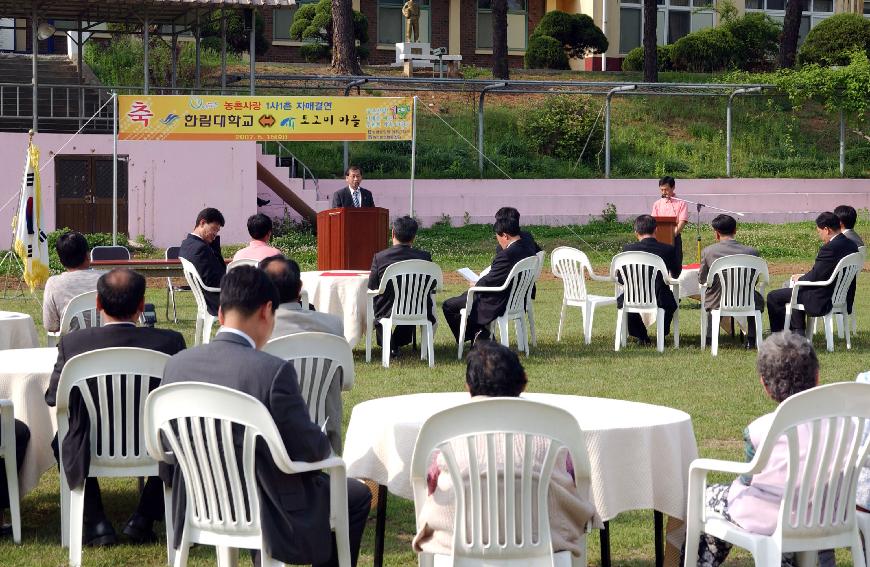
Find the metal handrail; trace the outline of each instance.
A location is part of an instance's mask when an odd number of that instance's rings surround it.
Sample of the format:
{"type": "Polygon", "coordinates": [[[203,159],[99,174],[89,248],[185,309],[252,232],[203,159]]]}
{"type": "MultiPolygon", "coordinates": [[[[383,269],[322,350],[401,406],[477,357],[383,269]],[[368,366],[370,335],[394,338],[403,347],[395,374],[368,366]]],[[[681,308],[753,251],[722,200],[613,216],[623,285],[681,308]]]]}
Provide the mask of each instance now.
{"type": "Polygon", "coordinates": [[[320,199],[319,186],[319,181],[310,168],[303,162],[281,141],[258,141],[257,143],[263,148],[263,154],[276,155],[279,160],[284,157],[291,157],[290,178],[299,178],[297,174],[297,164],[302,167],[302,189],[305,190],[306,186],[306,180],[310,178],[314,184],[315,194],[318,200],[320,199]],[[276,144],[279,152],[275,154],[268,151],[269,147],[268,144],[276,144]]]}

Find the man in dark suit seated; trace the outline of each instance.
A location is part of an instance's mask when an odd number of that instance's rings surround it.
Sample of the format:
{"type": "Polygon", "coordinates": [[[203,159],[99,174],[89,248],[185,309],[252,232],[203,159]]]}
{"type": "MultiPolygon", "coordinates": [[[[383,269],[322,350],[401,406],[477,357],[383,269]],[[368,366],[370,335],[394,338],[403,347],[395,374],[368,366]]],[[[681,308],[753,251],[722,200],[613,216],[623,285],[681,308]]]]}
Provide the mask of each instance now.
{"type": "MultiPolygon", "coordinates": [[[[23,463],[26,451],[30,438],[30,431],[27,425],[21,421],[15,418],[14,423],[14,434],[16,446],[16,467],[19,472],[23,463]]],[[[4,510],[10,507],[8,487],[8,481],[6,473],[5,466],[0,466],[0,514],[4,510]]],[[[0,527],[0,534],[5,536],[12,535],[12,525],[4,525],[0,527]]]]}
{"type": "MultiPolygon", "coordinates": [[[[226,272],[226,265],[221,252],[219,232],[225,223],[224,217],[218,209],[208,207],[198,213],[193,231],[181,243],[178,256],[187,260],[193,264],[204,284],[209,287],[220,287],[222,279],[226,272]]],[[[219,293],[213,292],[203,292],[208,311],[212,315],[216,315],[219,303],[219,293]]]]}
{"type": "MultiPolygon", "coordinates": [[[[143,310],[146,285],[145,278],[132,270],[117,268],[100,277],[97,284],[97,306],[103,326],[79,330],[62,337],[58,345],[58,357],[45,398],[48,405],[55,406],[60,376],[66,362],[74,356],[94,350],[113,347],[135,347],[154,350],[171,355],[185,349],[184,337],[176,331],[146,327],[137,327],[136,323],[143,310]]],[[[80,393],[74,388],[70,396],[69,432],[63,440],[63,464],[70,489],[85,484],[84,509],[84,541],[86,545],[110,545],[116,542],[115,532],[104,511],[97,478],[87,476],[90,464],[91,449],[89,435],[90,422],[80,393]]],[[[163,488],[159,477],[150,477],[145,484],[137,508],[122,532],[137,544],[157,541],[152,528],[153,522],[163,518],[163,488]]],[[[57,436],[51,444],[57,458],[57,436]]],[[[152,378],[150,390],[160,383],[152,378]]],[[[91,389],[97,399],[96,387],[91,389]]]]}
{"type": "MultiPolygon", "coordinates": [[[[487,327],[493,321],[505,313],[510,292],[509,288],[501,292],[475,294],[470,314],[468,314],[465,337],[460,337],[461,315],[460,310],[466,307],[467,293],[445,300],[442,307],[445,318],[457,341],[466,341],[474,339],[479,332],[481,338],[487,339],[491,337],[487,327]]],[[[496,220],[494,227],[499,248],[492,262],[489,273],[474,284],[475,287],[498,287],[504,284],[513,266],[521,260],[535,255],[535,250],[530,241],[521,237],[519,223],[513,218],[507,216],[496,220]]]]}
{"type": "Polygon", "coordinates": [[[346,187],[337,191],[332,194],[331,203],[331,208],[348,208],[371,207],[375,206],[372,194],[369,190],[359,187],[363,178],[361,170],[358,166],[352,165],[345,172],[345,176],[347,183],[346,187]]]}
{"type": "MultiPolygon", "coordinates": [[[[858,252],[857,245],[841,233],[839,219],[833,212],[823,212],[816,218],[817,234],[823,242],[811,270],[803,275],[794,274],[791,278],[792,282],[799,281],[825,281],[831,276],[838,262],[847,255],[858,252]]],[[[805,325],[805,315],[819,316],[829,311],[832,306],[831,300],[834,289],[834,283],[827,286],[800,287],[796,300],[805,307],[805,311],[794,310],[791,317],[790,330],[804,335],[805,325]]],[[[785,307],[791,301],[792,289],[782,288],[770,292],[767,297],[769,318],[772,333],[783,330],[785,318],[785,307]]],[[[855,290],[854,279],[848,291],[847,299],[854,298],[855,290]]]]}
{"type": "MultiPolygon", "coordinates": [[[[634,228],[637,242],[624,245],[623,252],[639,251],[653,254],[663,259],[671,277],[676,278],[680,275],[682,268],[674,247],[660,242],[655,239],[656,221],[651,215],[640,215],[635,219],[634,228]]],[[[665,284],[662,275],[658,274],[656,278],[656,299],[658,307],[663,309],[665,314],[664,323],[665,335],[669,334],[671,322],[678,305],[669,286],[665,284]]],[[[641,345],[647,345],[651,344],[649,336],[640,314],[636,313],[629,313],[627,317],[627,326],[628,334],[636,338],[641,345]]],[[[623,294],[617,297],[617,305],[621,310],[623,303],[623,294]]]]}
{"type": "MultiPolygon", "coordinates": [[[[706,247],[702,250],[700,267],[698,277],[700,284],[706,284],[710,269],[715,261],[723,257],[740,254],[755,256],[759,256],[757,249],[739,243],[735,238],[737,227],[736,219],[726,213],[715,216],[711,224],[715,235],[716,243],[706,247]]],[[[705,306],[708,320],[707,333],[708,338],[714,333],[718,333],[718,329],[711,329],[709,324],[712,319],[710,312],[719,308],[721,297],[721,284],[718,276],[711,283],[705,294],[705,306]]],[[[755,317],[751,316],[747,318],[747,339],[744,345],[746,349],[754,349],[756,345],[756,330],[755,317]]],[[[764,311],[764,299],[759,292],[755,290],[754,295],[755,305],[760,311],[764,311]]]]}
{"type": "MultiPolygon", "coordinates": [[[[418,228],[417,221],[408,215],[394,220],[392,224],[392,238],[393,246],[377,253],[373,258],[368,285],[368,289],[377,290],[380,286],[382,277],[388,266],[400,261],[416,259],[432,262],[431,254],[427,251],[414,248],[413,244],[418,228]]],[[[375,297],[373,301],[376,335],[378,344],[382,345],[382,326],[376,322],[383,318],[389,316],[393,306],[394,294],[392,285],[387,287],[384,293],[375,297]]],[[[398,355],[400,347],[412,343],[414,327],[408,325],[396,326],[392,334],[391,341],[391,356],[398,355]]],[[[435,324],[436,318],[432,310],[433,305],[430,301],[427,319],[435,324]]]]}
{"type": "MultiPolygon", "coordinates": [[[[520,225],[520,213],[515,207],[502,207],[496,212],[495,217],[497,221],[500,218],[512,218],[520,225]]],[[[520,230],[520,237],[529,241],[536,254],[543,250],[528,231],[520,230]]],[[[495,252],[498,253],[498,247],[495,252]]]]}
{"type": "MultiPolygon", "coordinates": [[[[260,351],[272,334],[279,294],[265,272],[250,266],[242,266],[229,272],[222,282],[219,318],[221,327],[211,342],[178,354],[169,361],[165,369],[163,384],[191,381],[211,383],[235,389],[255,397],[269,409],[291,460],[311,462],[324,459],[332,453],[327,437],[310,419],[306,404],[300,393],[296,374],[291,363],[260,351]]],[[[277,468],[265,446],[259,443],[256,452],[256,473],[260,497],[260,513],[264,539],[275,560],[291,564],[338,565],[334,539],[331,540],[329,480],[324,472],[314,472],[286,475],[277,468]]],[[[357,479],[348,479],[349,534],[352,564],[356,564],[361,539],[370,507],[371,495],[367,487],[357,479]]],[[[172,478],[176,549],[182,536],[186,502],[181,472],[176,468],[172,478]]],[[[242,439],[236,438],[237,450],[240,455],[242,439]]]]}

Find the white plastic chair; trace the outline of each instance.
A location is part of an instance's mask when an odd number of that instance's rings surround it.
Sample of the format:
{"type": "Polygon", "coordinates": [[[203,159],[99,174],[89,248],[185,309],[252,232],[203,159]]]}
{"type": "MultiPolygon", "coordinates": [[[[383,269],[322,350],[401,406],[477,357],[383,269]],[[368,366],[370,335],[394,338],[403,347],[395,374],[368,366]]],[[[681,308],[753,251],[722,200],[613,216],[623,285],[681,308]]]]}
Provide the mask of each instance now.
{"type": "Polygon", "coordinates": [[[814,565],[817,550],[851,546],[854,566],[865,566],[865,559],[855,519],[855,503],[857,480],[869,446],[861,441],[870,413],[870,385],[855,383],[836,383],[815,388],[792,396],[778,406],[767,435],[750,463],[697,458],[690,466],[688,499],[686,548],[685,567],[695,567],[700,534],[707,533],[750,551],[758,567],[779,567],[783,552],[799,552],[801,565],[814,565]],[[738,475],[752,475],[764,469],[775,445],[783,434],[788,439],[789,463],[775,532],[769,536],[751,533],[705,509],[705,495],[707,472],[714,471],[738,475]],[[799,428],[804,431],[806,458],[800,465],[799,428]]]}
{"type": "MultiPolygon", "coordinates": [[[[823,287],[833,284],[832,307],[829,312],[821,315],[823,319],[826,339],[826,347],[829,352],[833,352],[834,347],[833,330],[833,321],[835,316],[848,317],[848,313],[846,300],[848,291],[858,272],[863,268],[864,258],[859,251],[848,255],[840,260],[829,278],[824,281],[798,281],[794,283],[790,302],[786,306],[784,328],[789,329],[793,310],[805,310],[804,306],[798,302],[798,294],[801,287],[823,287]]],[[[807,316],[806,328],[810,331],[807,336],[811,339],[815,332],[817,317],[807,316]]],[[[847,349],[851,349],[850,325],[843,325],[847,349]]]]}
{"type": "Polygon", "coordinates": [[[355,375],[352,348],[343,337],[324,332],[302,332],[272,339],[261,349],[265,352],[291,362],[296,372],[300,391],[308,406],[311,420],[319,426],[323,426],[326,419],[326,396],[334,379],[340,380],[342,392],[351,390],[354,382],[355,375]]]}
{"type": "Polygon", "coordinates": [[[184,258],[178,258],[180,259],[185,277],[193,293],[197,306],[197,311],[195,335],[195,345],[206,344],[210,342],[212,327],[216,319],[216,317],[208,312],[207,306],[203,292],[209,292],[220,293],[220,288],[206,286],[202,280],[196,269],[191,262],[184,258]]]}
{"type": "MultiPolygon", "coordinates": [[[[848,318],[852,331],[853,336],[857,334],[857,314],[856,307],[853,303],[852,313],[847,316],[845,315],[838,315],[836,319],[838,330],[838,338],[844,338],[844,318],[848,318]]],[[[867,256],[867,246],[859,246],[858,249],[862,255],[864,263],[866,262],[867,256]]],[[[862,267],[856,275],[856,282],[858,276],[863,270],[863,262],[862,267]]]]}
{"type": "Polygon", "coordinates": [[[545,251],[541,250],[535,254],[538,260],[538,265],[533,286],[529,291],[529,297],[527,303],[527,314],[529,327],[529,331],[531,345],[537,347],[537,342],[534,312],[534,303],[531,296],[535,284],[539,281],[546,255],[545,251]]]}
{"type": "MultiPolygon", "coordinates": [[[[870,513],[856,510],[856,521],[860,535],[865,543],[865,549],[870,540],[870,513]]],[[[865,552],[865,559],[868,563],[867,567],[870,567],[870,561],[865,552]]]]}
{"type": "Polygon", "coordinates": [[[415,512],[418,519],[428,494],[427,475],[434,451],[440,451],[447,464],[455,495],[453,504],[455,513],[452,557],[422,553],[419,565],[441,565],[503,567],[551,567],[555,565],[586,566],[586,532],[581,535],[582,556],[574,558],[569,550],[553,553],[549,521],[548,494],[551,476],[560,449],[567,449],[572,459],[576,490],[590,500],[590,467],[583,434],[575,417],[560,408],[517,398],[493,398],[465,404],[436,413],[423,424],[418,435],[411,463],[411,482],[414,493],[415,512]],[[536,442],[545,444],[543,459],[536,459],[532,451],[536,442]]]}
{"type": "Polygon", "coordinates": [[[474,286],[468,289],[466,307],[461,310],[460,333],[460,338],[458,346],[458,359],[462,359],[467,322],[473,303],[475,293],[499,293],[509,289],[508,300],[504,314],[497,318],[490,326],[497,325],[499,332],[500,342],[505,346],[509,346],[509,321],[515,321],[516,327],[518,349],[523,350],[529,357],[529,337],[530,333],[526,316],[527,306],[530,302],[531,289],[534,284],[539,262],[537,256],[532,256],[523,259],[515,264],[502,285],[497,287],[486,287],[474,286]]]}
{"type": "Polygon", "coordinates": [[[72,330],[78,330],[101,325],[99,314],[96,308],[97,291],[95,290],[80,294],[72,298],[65,308],[61,318],[59,331],[55,332],[47,332],[47,346],[51,347],[56,346],[61,338],[72,330]],[[74,322],[77,326],[73,329],[74,322]]]}
{"type": "Polygon", "coordinates": [[[754,291],[759,284],[759,293],[764,296],[765,287],[769,282],[768,264],[762,259],[753,255],[738,254],[718,258],[712,263],[705,284],[700,284],[701,294],[701,348],[705,349],[707,332],[707,311],[705,305],[705,297],[714,280],[718,277],[721,292],[719,308],[711,310],[711,354],[717,357],[718,349],[720,321],[722,316],[741,317],[754,316],[756,331],[756,347],[760,349],[762,341],[762,313],[755,305],[754,291]]]}
{"type": "Polygon", "coordinates": [[[146,403],[145,438],[149,454],[159,461],[178,464],[184,479],[187,505],[180,546],[174,558],[175,567],[186,566],[190,546],[195,543],[217,546],[218,564],[238,562],[238,548],[260,549],[262,566],[281,565],[271,558],[263,540],[260,512],[260,496],[256,476],[256,448],[258,437],[267,445],[273,461],[283,473],[292,474],[327,469],[330,473],[330,522],[336,536],[339,564],[343,567],[351,567],[348,532],[347,484],[344,461],[335,456],[313,463],[291,461],[272,416],[263,404],[248,394],[218,385],[196,382],[181,382],[160,387],[149,395],[146,403]]]}
{"type": "Polygon", "coordinates": [[[587,345],[591,343],[594,314],[596,306],[616,305],[615,297],[589,294],[586,285],[584,272],[588,273],[590,278],[595,281],[610,282],[610,276],[600,276],[595,273],[586,254],[577,249],[569,247],[558,247],[552,252],[551,259],[552,274],[563,280],[563,295],[556,341],[561,341],[561,335],[569,306],[580,307],[584,336],[584,341],[587,345]]]}
{"type": "Polygon", "coordinates": [[[240,266],[251,266],[255,268],[259,268],[259,261],[253,259],[245,258],[240,259],[231,261],[227,266],[226,271],[229,272],[233,269],[240,266]]]}
{"type": "Polygon", "coordinates": [[[390,345],[393,326],[410,325],[421,327],[421,359],[428,359],[429,368],[434,367],[434,340],[435,328],[428,318],[428,310],[432,297],[432,293],[443,289],[443,276],[441,268],[435,263],[423,260],[405,260],[389,265],[382,276],[378,290],[367,290],[366,325],[366,361],[371,362],[371,347],[374,334],[374,298],[386,292],[388,286],[392,286],[394,296],[390,316],[377,320],[382,326],[382,366],[388,369],[390,361],[390,345]]]}
{"type": "Polygon", "coordinates": [[[5,468],[14,543],[21,544],[21,524],[18,474],[17,470],[16,445],[14,419],[14,410],[13,401],[3,398],[0,402],[0,456],[3,460],[5,468]]]}
{"type": "MultiPolygon", "coordinates": [[[[670,286],[677,301],[679,301],[679,281],[671,277],[662,258],[650,253],[639,251],[621,252],[614,256],[611,263],[611,281],[620,283],[617,276],[621,276],[621,284],[623,292],[623,307],[617,311],[617,318],[615,338],[615,352],[627,343],[627,313],[656,314],[656,328],[657,350],[663,353],[665,340],[664,333],[664,310],[658,307],[656,296],[656,276],[660,273],[666,285],[670,286]]],[[[673,314],[674,349],[679,347],[679,308],[673,314]]]]}
{"type": "MultiPolygon", "coordinates": [[[[178,292],[191,291],[190,285],[174,285],[171,277],[166,277],[166,287],[167,293],[165,314],[167,321],[169,320],[168,311],[171,302],[173,310],[173,322],[178,324],[177,309],[175,294],[178,292]]],[[[164,256],[164,260],[179,259],[180,246],[174,246],[166,248],[164,256]]]]}
{"type": "Polygon", "coordinates": [[[96,246],[90,250],[90,261],[96,261],[127,260],[131,258],[129,249],[123,246],[113,246],[96,246]]]}
{"type": "MultiPolygon", "coordinates": [[[[63,441],[69,430],[69,403],[72,390],[77,387],[89,417],[91,449],[88,477],[145,477],[158,475],[158,463],[146,451],[143,421],[145,400],[149,392],[151,378],[162,379],[164,368],[170,357],[164,353],[140,348],[124,347],[101,349],[81,354],[68,360],[62,369],[57,392],[57,412],[62,528],[62,544],[69,547],[69,564],[74,567],[81,565],[84,485],[74,489],[68,486],[62,458],[63,441]],[[95,389],[98,395],[95,400],[91,388],[95,389]]],[[[164,494],[168,558],[172,558],[171,490],[165,487],[164,494]]]]}

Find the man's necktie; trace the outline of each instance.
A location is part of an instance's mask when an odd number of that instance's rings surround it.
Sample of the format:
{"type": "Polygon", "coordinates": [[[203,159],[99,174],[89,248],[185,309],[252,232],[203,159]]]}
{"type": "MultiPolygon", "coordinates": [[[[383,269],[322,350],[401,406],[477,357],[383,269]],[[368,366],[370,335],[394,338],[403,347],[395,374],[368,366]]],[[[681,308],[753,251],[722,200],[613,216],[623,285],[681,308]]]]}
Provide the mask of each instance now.
{"type": "Polygon", "coordinates": [[[353,202],[355,208],[360,208],[359,192],[357,191],[352,191],[353,202]]]}

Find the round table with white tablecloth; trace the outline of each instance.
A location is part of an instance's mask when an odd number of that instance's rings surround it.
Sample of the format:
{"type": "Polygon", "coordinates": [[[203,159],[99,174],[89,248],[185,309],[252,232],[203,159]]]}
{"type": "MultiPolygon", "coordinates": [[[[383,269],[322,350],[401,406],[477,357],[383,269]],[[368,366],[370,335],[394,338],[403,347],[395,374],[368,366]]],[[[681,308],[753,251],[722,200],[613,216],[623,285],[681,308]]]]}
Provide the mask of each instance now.
{"type": "MultiPolygon", "coordinates": [[[[523,398],[560,407],[574,415],[585,434],[591,467],[593,499],[601,519],[610,520],[625,510],[654,509],[678,518],[685,516],[689,464],[697,457],[697,448],[690,416],[682,411],[661,406],[612,399],[550,394],[525,393],[523,398]]],[[[347,431],[343,454],[348,476],[370,479],[388,487],[389,492],[406,499],[414,498],[410,483],[410,463],[417,436],[424,421],[434,413],[470,401],[469,393],[423,393],[376,399],[357,404],[353,409],[347,431]]]]}
{"type": "MultiPolygon", "coordinates": [[[[682,411],[666,407],[628,401],[567,395],[526,393],[523,398],[560,407],[575,416],[584,433],[590,463],[593,501],[602,520],[610,520],[625,510],[655,509],[657,523],[661,521],[660,512],[679,519],[685,518],[689,464],[697,457],[697,447],[690,416],[682,411]]],[[[343,454],[348,476],[376,481],[383,488],[379,496],[387,497],[383,487],[391,493],[406,499],[413,499],[410,477],[410,464],[417,437],[423,423],[433,414],[470,401],[468,392],[456,393],[423,393],[376,399],[357,404],[353,409],[347,430],[343,454]]],[[[375,566],[381,565],[383,553],[383,530],[386,508],[379,503],[376,529],[375,566]]],[[[602,544],[602,564],[609,564],[609,538],[606,549],[602,544]]],[[[657,540],[657,560],[663,557],[662,544],[657,540]]],[[[679,529],[679,521],[673,527],[679,529]]]]}
{"type": "Polygon", "coordinates": [[[33,348],[39,346],[37,331],[33,320],[31,316],[26,314],[7,311],[0,311],[0,350],[13,349],[33,348]]]}
{"type": "Polygon", "coordinates": [[[356,345],[365,332],[366,322],[366,292],[370,273],[357,270],[332,270],[330,271],[310,271],[301,273],[303,288],[308,294],[310,304],[318,311],[335,315],[342,319],[344,328],[344,335],[351,347],[356,345]]]}
{"type": "Polygon", "coordinates": [[[30,431],[30,439],[23,464],[19,474],[19,487],[21,497],[37,486],[41,474],[56,464],[51,447],[51,441],[57,429],[55,408],[47,406],[44,397],[57,356],[57,347],[48,348],[31,348],[0,351],[0,398],[13,400],[15,418],[25,423],[30,431]]]}

